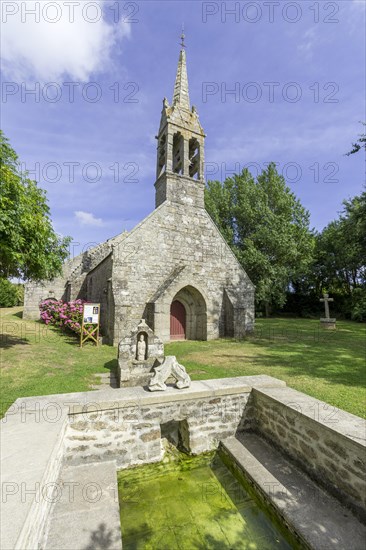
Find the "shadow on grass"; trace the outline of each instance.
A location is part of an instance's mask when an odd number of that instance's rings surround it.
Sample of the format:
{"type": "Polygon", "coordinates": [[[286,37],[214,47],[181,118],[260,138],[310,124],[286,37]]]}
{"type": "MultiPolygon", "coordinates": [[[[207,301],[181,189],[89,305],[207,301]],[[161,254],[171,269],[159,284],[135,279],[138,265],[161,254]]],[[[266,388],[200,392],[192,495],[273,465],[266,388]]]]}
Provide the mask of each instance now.
{"type": "MultiPolygon", "coordinates": [[[[80,347],[80,335],[68,330],[61,330],[55,327],[52,327],[56,333],[57,332],[63,339],[63,342],[69,345],[74,346],[80,347]]],[[[83,342],[83,347],[91,347],[89,346],[97,347],[96,343],[93,339],[88,339],[83,342]]],[[[101,345],[101,339],[99,342],[99,348],[101,345]]]]}
{"type": "Polygon", "coordinates": [[[5,333],[0,335],[0,349],[8,349],[14,346],[19,345],[29,345],[29,341],[27,339],[18,337],[8,334],[5,333]]]}
{"type": "MultiPolygon", "coordinates": [[[[57,327],[49,326],[50,330],[56,334],[58,334],[64,343],[68,345],[73,346],[80,347],[80,335],[70,330],[63,330],[57,327]]],[[[96,347],[95,341],[88,340],[83,343],[83,347],[93,346],[96,347]]]]}
{"type": "Polygon", "coordinates": [[[333,383],[359,387],[366,382],[366,374],[365,363],[362,357],[366,349],[360,344],[347,347],[344,341],[338,341],[334,338],[331,342],[314,344],[301,342],[284,342],[282,346],[281,342],[255,342],[270,354],[248,357],[244,356],[235,356],[228,354],[220,354],[220,357],[224,357],[237,363],[237,361],[243,361],[243,368],[248,361],[251,366],[259,366],[263,368],[263,374],[271,375],[271,369],[275,367],[284,369],[288,377],[295,377],[304,376],[322,379],[333,383]],[[352,362],[352,368],[349,367],[352,362]]]}
{"type": "MultiPolygon", "coordinates": [[[[80,346],[80,339],[78,335],[72,333],[68,334],[69,333],[63,333],[63,339],[65,343],[71,346],[81,347],[80,346]]],[[[86,343],[84,343],[83,346],[84,347],[90,343],[88,342],[86,343]]]]}
{"type": "Polygon", "coordinates": [[[13,314],[13,316],[21,319],[23,318],[23,311],[19,311],[19,312],[13,314]]]}
{"type": "Polygon", "coordinates": [[[193,369],[203,368],[208,372],[212,369],[212,376],[235,376],[253,374],[265,374],[287,380],[290,385],[291,378],[313,378],[316,385],[317,380],[332,384],[339,384],[360,389],[366,382],[365,358],[366,350],[366,326],[342,326],[337,331],[324,331],[313,325],[309,330],[284,326],[279,328],[260,331],[240,341],[233,339],[225,339],[211,342],[208,348],[197,342],[189,345],[185,343],[170,348],[169,353],[175,354],[184,365],[193,369]]]}
{"type": "Polygon", "coordinates": [[[118,365],[118,361],[116,357],[115,359],[113,359],[104,364],[103,368],[106,369],[115,374],[117,374],[118,365]]]}

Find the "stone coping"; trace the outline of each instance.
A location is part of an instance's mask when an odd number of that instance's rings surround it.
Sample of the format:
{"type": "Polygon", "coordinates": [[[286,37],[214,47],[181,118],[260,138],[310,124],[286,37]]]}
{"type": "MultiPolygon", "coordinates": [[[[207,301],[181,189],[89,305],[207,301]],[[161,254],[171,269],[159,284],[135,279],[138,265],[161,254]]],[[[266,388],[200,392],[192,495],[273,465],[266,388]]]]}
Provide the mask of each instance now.
{"type": "Polygon", "coordinates": [[[117,468],[115,461],[104,462],[102,463],[87,464],[71,467],[64,467],[61,472],[59,480],[60,492],[60,497],[55,504],[50,515],[50,520],[44,550],[95,549],[122,550],[122,542],[118,493],[117,468]],[[74,487],[72,494],[67,488],[74,487]],[[89,487],[88,493],[85,494],[85,487],[89,487]]]}
{"type": "Polygon", "coordinates": [[[250,393],[254,387],[260,388],[273,387],[286,387],[286,383],[273,377],[264,375],[227,378],[193,381],[190,388],[180,390],[168,385],[167,391],[157,392],[150,392],[147,388],[139,387],[128,387],[113,389],[98,390],[85,392],[32,397],[18,399],[8,411],[7,414],[18,414],[22,411],[29,413],[33,410],[48,408],[55,414],[58,407],[70,414],[75,414],[120,408],[133,405],[148,406],[152,404],[192,400],[199,398],[210,398],[233,394],[250,393]]]}
{"type": "Polygon", "coordinates": [[[366,420],[319,400],[291,388],[285,387],[271,387],[254,388],[254,396],[256,391],[266,396],[273,401],[281,404],[290,409],[296,413],[301,414],[321,425],[325,428],[351,440],[362,447],[366,448],[366,420]]]}
{"type": "Polygon", "coordinates": [[[323,549],[336,550],[350,548],[354,550],[365,550],[366,527],[348,510],[316,484],[275,449],[265,441],[253,434],[241,434],[239,438],[231,437],[220,442],[225,453],[233,459],[248,480],[259,492],[268,504],[275,509],[289,527],[301,540],[305,547],[315,550],[323,549]]]}
{"type": "Polygon", "coordinates": [[[240,394],[253,392],[254,398],[257,394],[265,396],[270,400],[306,417],[332,431],[341,434],[347,440],[364,448],[366,447],[365,427],[366,423],[363,419],[287,387],[285,382],[266,375],[193,381],[190,388],[182,390],[170,387],[164,392],[149,392],[146,388],[138,387],[101,390],[77,393],[51,395],[18,399],[9,409],[0,423],[1,453],[2,494],[1,512],[2,524],[0,546],[2,550],[23,550],[27,548],[35,548],[34,542],[45,524],[50,509],[44,499],[37,502],[36,494],[29,493],[23,498],[21,484],[29,492],[38,484],[42,487],[57,480],[62,462],[64,431],[68,423],[68,415],[134,406],[145,406],[240,394]],[[8,487],[7,499],[4,500],[4,487],[8,487]]]}
{"type": "Polygon", "coordinates": [[[64,410],[56,423],[49,422],[44,419],[41,414],[29,414],[25,416],[18,412],[2,419],[0,435],[1,447],[0,453],[1,463],[1,528],[0,549],[5,550],[23,550],[35,541],[47,515],[49,506],[47,501],[40,493],[40,489],[50,483],[56,482],[61,464],[63,451],[62,444],[63,437],[67,424],[67,415],[64,410]]]}
{"type": "Polygon", "coordinates": [[[62,465],[63,455],[63,438],[67,423],[68,415],[112,409],[134,405],[151,405],[161,403],[175,402],[252,392],[252,387],[284,387],[286,383],[266,375],[254,376],[194,381],[190,388],[182,390],[170,387],[164,392],[152,392],[141,387],[113,389],[25,398],[21,398],[11,405],[0,423],[2,493],[1,512],[2,523],[0,545],[1,550],[23,550],[27,548],[35,548],[50,511],[50,502],[34,490],[56,482],[62,465]]]}

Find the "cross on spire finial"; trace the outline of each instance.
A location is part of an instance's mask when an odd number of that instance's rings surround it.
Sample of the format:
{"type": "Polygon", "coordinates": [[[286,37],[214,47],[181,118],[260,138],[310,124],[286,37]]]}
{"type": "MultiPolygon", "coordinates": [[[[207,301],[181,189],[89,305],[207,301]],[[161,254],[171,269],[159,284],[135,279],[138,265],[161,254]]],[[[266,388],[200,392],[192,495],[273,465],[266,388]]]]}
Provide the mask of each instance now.
{"type": "Polygon", "coordinates": [[[179,105],[180,107],[190,111],[190,106],[188,85],[188,81],[186,63],[186,55],[184,39],[185,39],[184,28],[184,24],[182,27],[181,44],[181,48],[179,56],[178,66],[177,71],[175,84],[173,98],[173,105],[179,105]]]}
{"type": "Polygon", "coordinates": [[[184,48],[186,47],[184,42],[185,38],[184,27],[184,22],[182,25],[181,43],[181,47],[184,48]]]}

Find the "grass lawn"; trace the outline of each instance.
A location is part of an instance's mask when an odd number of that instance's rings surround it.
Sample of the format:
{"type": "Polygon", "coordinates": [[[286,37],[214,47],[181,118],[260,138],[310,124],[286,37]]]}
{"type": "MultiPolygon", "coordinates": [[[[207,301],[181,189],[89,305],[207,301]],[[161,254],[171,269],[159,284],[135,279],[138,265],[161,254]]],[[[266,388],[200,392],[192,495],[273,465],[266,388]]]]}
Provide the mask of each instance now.
{"type": "MultiPolygon", "coordinates": [[[[257,319],[255,334],[241,341],[227,339],[205,342],[175,342],[165,346],[166,355],[176,355],[178,359],[187,369],[193,379],[204,379],[244,375],[267,374],[286,381],[289,386],[355,414],[366,418],[366,394],[365,390],[366,374],[366,325],[350,322],[338,322],[336,331],[320,331],[319,321],[299,319],[257,319]]],[[[94,374],[117,369],[117,349],[107,346],[94,347],[91,343],[80,349],[76,337],[63,334],[38,322],[21,320],[21,308],[0,309],[2,335],[0,346],[1,415],[17,397],[85,391],[96,383],[94,374]]]]}

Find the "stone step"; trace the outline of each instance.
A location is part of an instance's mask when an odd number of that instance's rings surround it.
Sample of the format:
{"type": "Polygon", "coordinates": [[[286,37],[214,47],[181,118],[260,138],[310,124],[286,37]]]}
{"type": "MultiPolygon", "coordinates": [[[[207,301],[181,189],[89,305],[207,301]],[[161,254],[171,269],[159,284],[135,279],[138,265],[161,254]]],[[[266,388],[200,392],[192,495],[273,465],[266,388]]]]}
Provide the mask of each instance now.
{"type": "Polygon", "coordinates": [[[250,433],[244,433],[239,438],[231,437],[226,439],[221,442],[223,449],[245,473],[249,481],[271,506],[273,506],[281,517],[309,548],[316,550],[336,550],[349,548],[353,550],[365,550],[366,528],[354,515],[337,500],[322,489],[305,474],[268,443],[258,436],[250,433]]]}
{"type": "Polygon", "coordinates": [[[60,474],[55,495],[56,502],[51,513],[44,550],[95,550],[99,549],[122,550],[122,542],[120,520],[116,466],[114,461],[68,467],[64,467],[60,474]]]}
{"type": "Polygon", "coordinates": [[[110,371],[108,372],[104,372],[95,374],[95,376],[99,377],[104,381],[115,379],[116,379],[116,375],[114,372],[110,371]]]}
{"type": "Polygon", "coordinates": [[[94,375],[99,379],[101,383],[99,384],[95,384],[91,385],[91,389],[97,389],[118,388],[118,382],[116,374],[113,372],[109,371],[109,372],[98,373],[94,375]]]}

